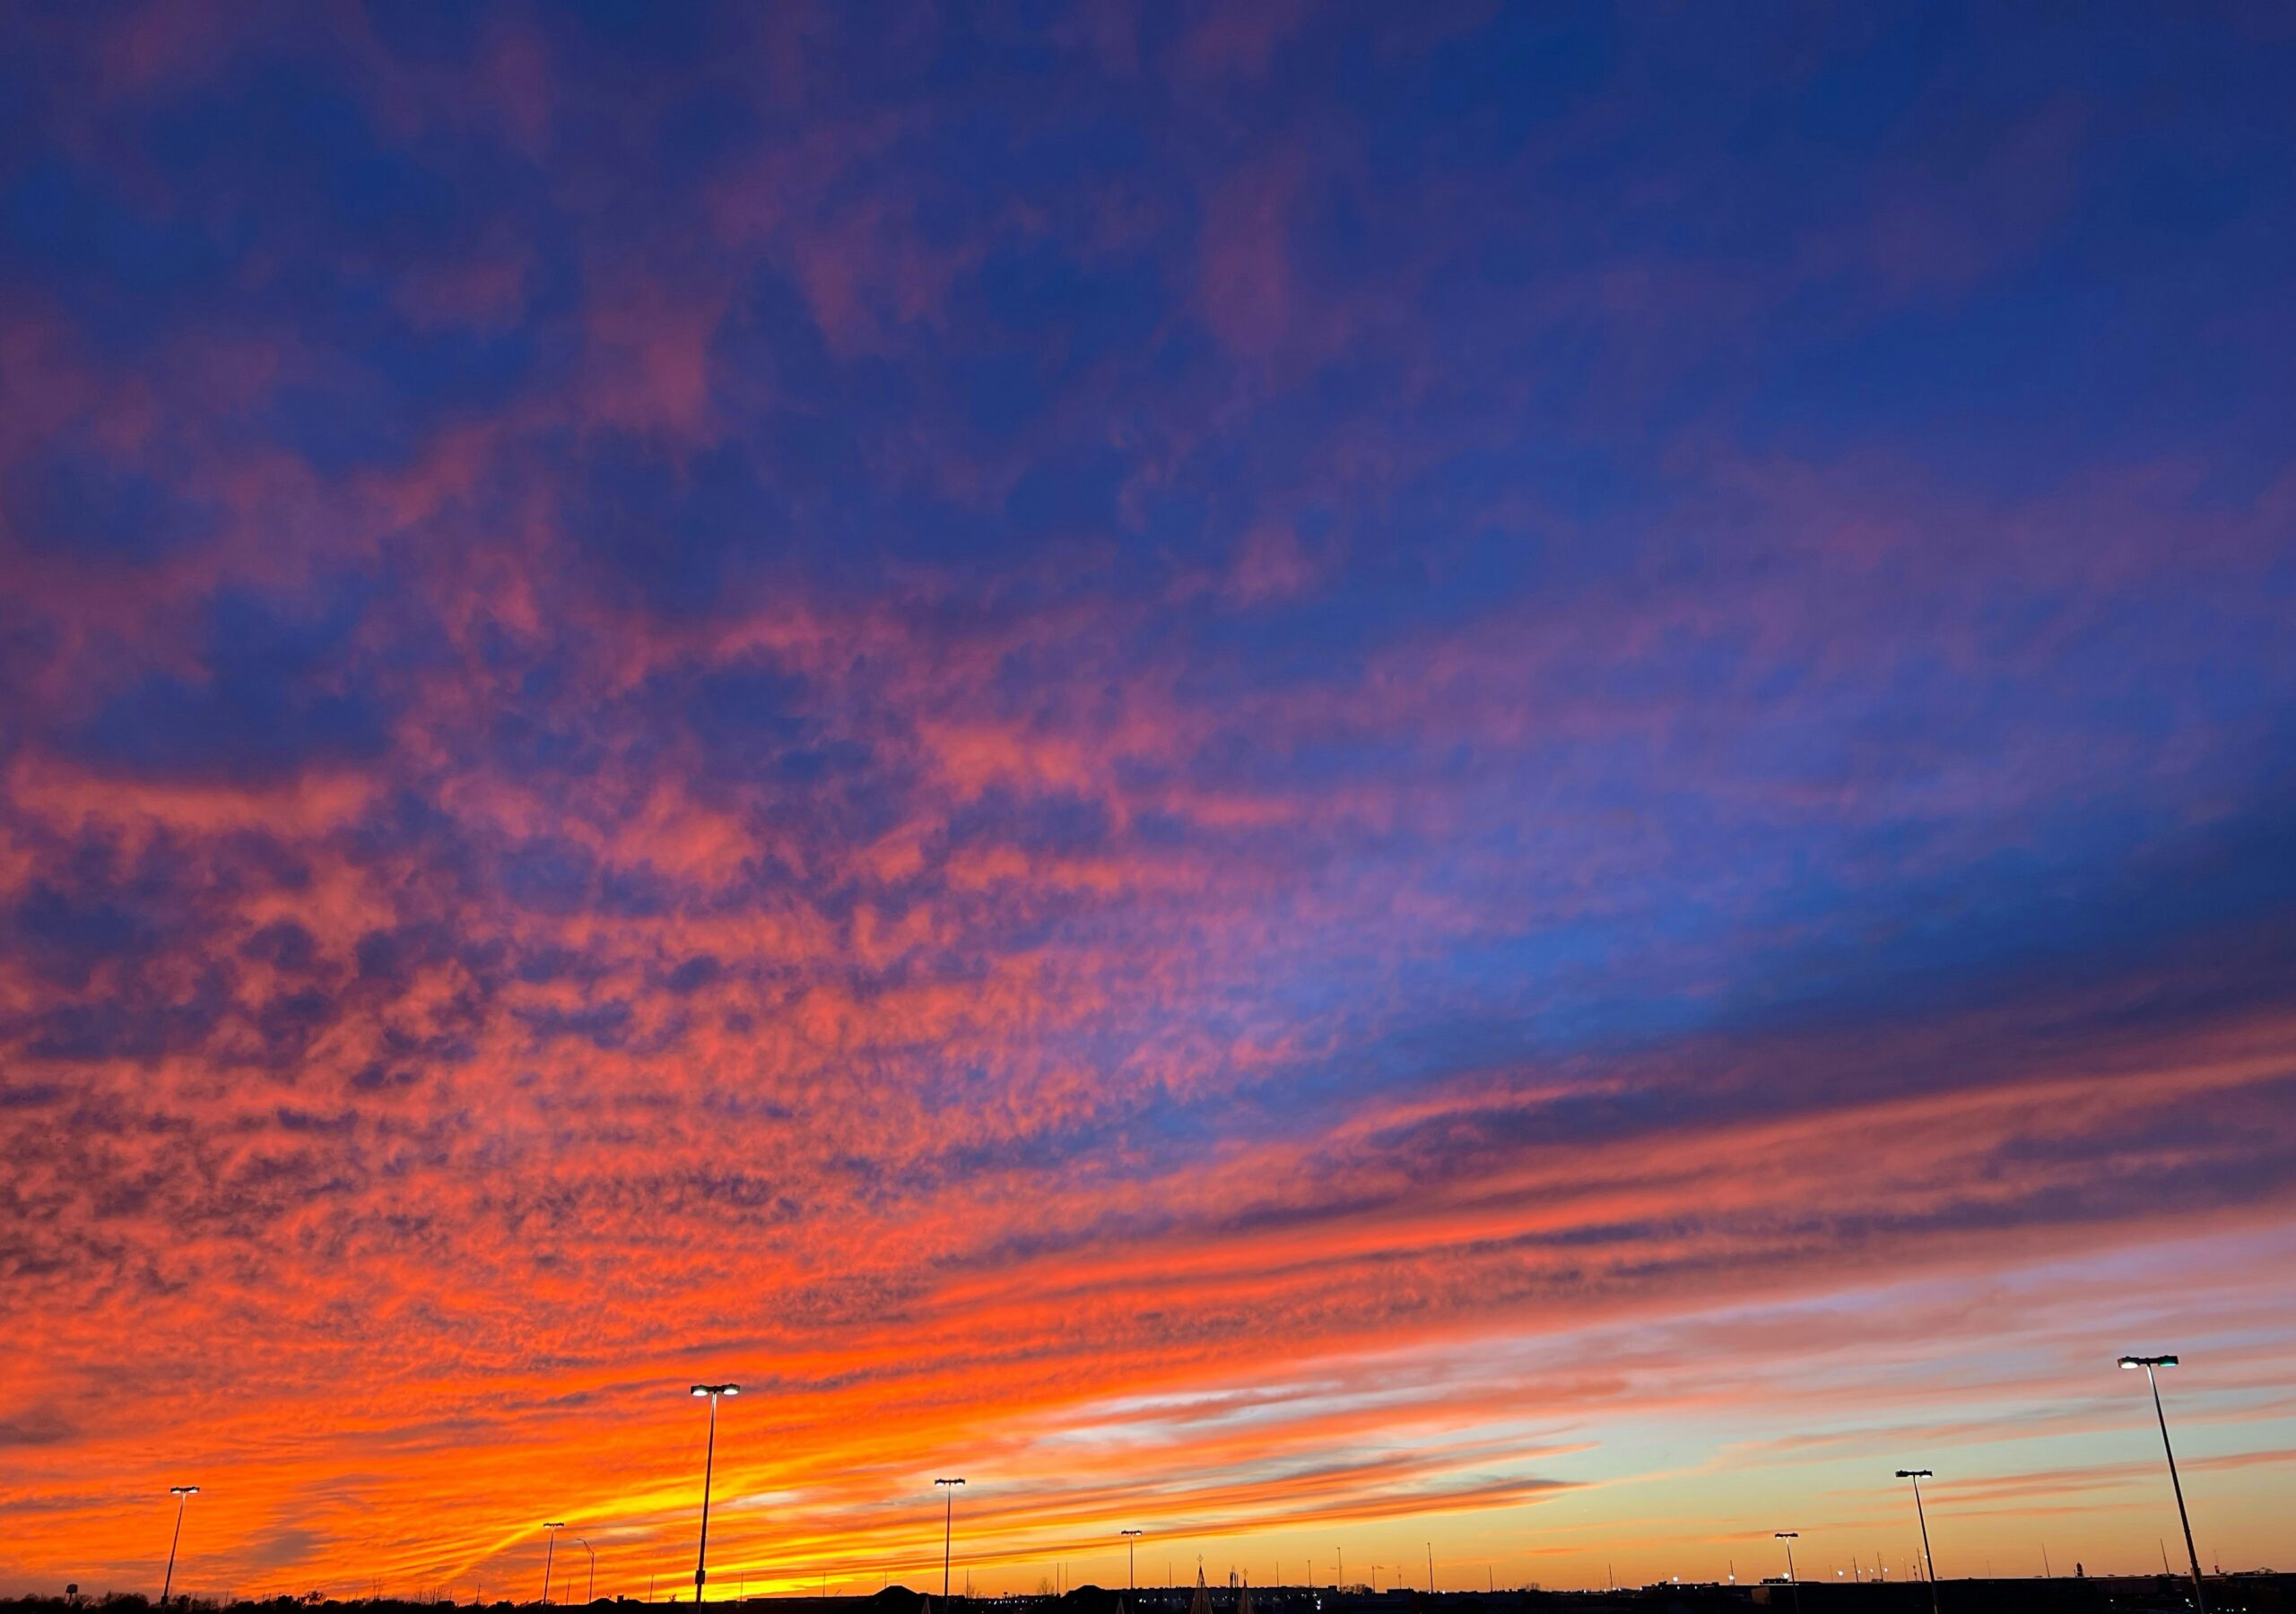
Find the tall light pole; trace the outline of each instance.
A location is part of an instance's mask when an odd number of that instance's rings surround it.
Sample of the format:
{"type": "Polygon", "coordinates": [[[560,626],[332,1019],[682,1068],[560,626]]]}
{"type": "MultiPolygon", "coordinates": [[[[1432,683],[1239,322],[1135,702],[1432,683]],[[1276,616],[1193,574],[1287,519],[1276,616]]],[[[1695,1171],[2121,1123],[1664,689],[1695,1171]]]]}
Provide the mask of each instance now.
{"type": "Polygon", "coordinates": [[[709,1406],[709,1430],[705,1465],[705,1480],[695,1580],[697,1607],[703,1601],[706,1581],[706,1552],[709,1499],[714,1469],[714,1430],[718,1401],[721,1397],[732,1398],[740,1394],[739,1384],[726,1383],[715,1384],[696,1384],[690,1387],[690,1395],[696,1398],[707,1397],[709,1406]]]}
{"type": "Polygon", "coordinates": [[[2173,1354],[2148,1357],[2125,1355],[2119,1358],[2119,1367],[2126,1371],[2142,1367],[2146,1372],[2152,1391],[2186,1543],[2194,1583],[2197,1614],[2206,1614],[2204,1584],[2178,1476],[2158,1389],[2156,1368],[2178,1365],[2179,1358],[2173,1354]]]}
{"type": "Polygon", "coordinates": [[[952,1535],[952,1507],[954,1488],[967,1483],[962,1477],[950,1479],[935,1479],[935,1486],[944,1490],[944,1579],[943,1608],[945,1613],[949,1601],[951,1549],[952,1535]]]}
{"type": "Polygon", "coordinates": [[[1798,1580],[1794,1566],[1792,1556],[1792,1540],[1798,1539],[1798,1532],[1791,1531],[1774,1532],[1774,1538],[1785,1542],[1788,1566],[1788,1581],[1793,1589],[1794,1605],[1798,1614],[1800,1608],[1798,1591],[1798,1580]]]}
{"type": "Polygon", "coordinates": [[[1921,1478],[1935,1478],[1930,1470],[1909,1471],[1897,1471],[1897,1477],[1908,1479],[1912,1481],[1924,1547],[1925,1566],[1932,1593],[1933,1614],[1939,1614],[1940,1604],[1933,1554],[1930,1549],[1918,1482],[1921,1478]]]}
{"type": "Polygon", "coordinates": [[[198,1486],[172,1486],[170,1492],[178,1499],[178,1514],[172,1536],[161,1601],[162,1608],[166,1605],[171,1589],[172,1571],[180,1538],[185,1506],[189,1496],[198,1493],[198,1486]]]}
{"type": "Polygon", "coordinates": [[[548,1606],[551,1601],[552,1566],[554,1562],[554,1549],[555,1533],[565,1527],[563,1522],[548,1522],[543,1526],[547,1533],[548,1548],[546,1551],[545,1577],[542,1601],[544,1606],[548,1606]]]}
{"type": "Polygon", "coordinates": [[[1139,1529],[1127,1527],[1120,1532],[1127,1541],[1127,1593],[1132,1595],[1135,1591],[1135,1554],[1136,1540],[1144,1532],[1139,1529]]]}
{"type": "Polygon", "coordinates": [[[584,1540],[577,1538],[577,1544],[584,1548],[589,1558],[587,1589],[586,1602],[595,1602],[595,1576],[596,1557],[595,1549],[584,1540]]]}

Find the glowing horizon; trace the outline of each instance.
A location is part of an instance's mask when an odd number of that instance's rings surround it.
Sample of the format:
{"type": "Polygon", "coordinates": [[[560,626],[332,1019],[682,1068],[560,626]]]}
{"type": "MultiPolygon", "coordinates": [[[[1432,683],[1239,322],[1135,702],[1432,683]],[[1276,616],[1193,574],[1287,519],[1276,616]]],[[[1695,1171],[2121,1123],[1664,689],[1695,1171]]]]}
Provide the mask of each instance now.
{"type": "Polygon", "coordinates": [[[1419,1582],[1577,1586],[1771,1574],[1907,1569],[1918,1543],[1899,1468],[1921,1466],[1940,1575],[2144,1571],[2179,1527],[2135,1353],[2181,1355],[2161,1383],[2203,1563],[2288,1566],[2296,1413],[2296,490],[2290,36],[2267,13],[2042,20],[1937,6],[1787,19],[1533,7],[1135,6],[1112,1],[1029,16],[787,6],[17,10],[0,27],[0,1592],[159,1589],[180,1484],[189,1485],[177,1592],[541,1595],[548,1520],[595,1547],[600,1594],[691,1593],[707,1411],[688,1387],[720,1381],[709,1593],[939,1584],[944,1476],[956,1476],[954,1572],[983,1592],[1122,1580],[1130,1527],[1141,1571],[1419,1582]]]}

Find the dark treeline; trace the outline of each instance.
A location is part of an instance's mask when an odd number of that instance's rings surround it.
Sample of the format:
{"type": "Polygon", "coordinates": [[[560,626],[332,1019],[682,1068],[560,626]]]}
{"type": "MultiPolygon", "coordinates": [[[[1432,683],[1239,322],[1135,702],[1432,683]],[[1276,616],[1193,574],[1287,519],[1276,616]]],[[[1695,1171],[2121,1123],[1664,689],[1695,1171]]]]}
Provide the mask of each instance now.
{"type": "MultiPolygon", "coordinates": [[[[1601,1591],[1510,1590],[1491,1592],[1348,1592],[1291,1587],[1251,1588],[1253,1614],[1540,1614],[1550,1610],[1594,1614],[1701,1614],[1762,1608],[1787,1614],[1929,1614],[1931,1590],[1921,1583],[1843,1584],[1808,1581],[1802,1584],[1662,1585],[1601,1591]]],[[[1131,1593],[1087,1584],[1057,1597],[1040,1594],[954,1600],[944,1612],[938,1598],[895,1586],[867,1596],[787,1596],[712,1601],[713,1610],[747,1607],[755,1614],[1186,1614],[1196,1587],[1146,1587],[1131,1593]]],[[[2190,1614],[2191,1584],[2174,1576],[1948,1581],[1937,1588],[1943,1614],[2190,1614]]],[[[517,1614],[536,1614],[545,1606],[535,1601],[454,1602],[448,1599],[335,1599],[310,1594],[229,1601],[179,1596],[170,1605],[199,1614],[275,1614],[290,1610],[331,1614],[437,1614],[448,1608],[517,1614]]],[[[2211,1614],[2296,1614],[2296,1575],[2268,1573],[2209,1577],[2207,1588],[2211,1614]]],[[[157,1601],[136,1592],[0,1600],[0,1614],[146,1614],[157,1601]]],[[[650,1606],[640,1597],[548,1605],[552,1609],[624,1611],[650,1606]]],[[[1210,1592],[1214,1614],[1237,1614],[1238,1592],[1223,1585],[1210,1592]]]]}

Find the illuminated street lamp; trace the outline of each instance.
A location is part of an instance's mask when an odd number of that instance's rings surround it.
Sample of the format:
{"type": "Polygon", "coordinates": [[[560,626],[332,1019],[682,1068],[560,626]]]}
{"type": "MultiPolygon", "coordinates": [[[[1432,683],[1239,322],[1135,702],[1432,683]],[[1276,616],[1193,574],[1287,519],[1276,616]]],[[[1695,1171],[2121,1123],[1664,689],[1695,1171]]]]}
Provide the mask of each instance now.
{"type": "Polygon", "coordinates": [[[709,1435],[706,1451],[704,1490],[695,1582],[697,1607],[703,1601],[706,1579],[706,1553],[709,1497],[714,1470],[714,1435],[718,1404],[720,1397],[735,1397],[741,1393],[738,1384],[726,1383],[715,1384],[692,1384],[689,1395],[697,1398],[707,1397],[709,1406],[709,1435]]]}
{"type": "Polygon", "coordinates": [[[2174,1461],[2158,1389],[2156,1369],[2179,1364],[2179,1358],[2173,1354],[2149,1357],[2124,1355],[2118,1361],[2123,1370],[2145,1369],[2152,1392],[2186,1542],[2194,1583],[2197,1614],[2207,1614],[2204,1585],[2174,1461]]]}
{"type": "Polygon", "coordinates": [[[577,1538],[577,1544],[584,1548],[589,1558],[589,1566],[586,1602],[595,1602],[595,1577],[596,1558],[595,1549],[584,1540],[577,1538]]]}
{"type": "Polygon", "coordinates": [[[555,1533],[565,1527],[563,1522],[548,1522],[543,1526],[548,1533],[547,1539],[549,1545],[546,1551],[545,1579],[542,1601],[545,1607],[551,1603],[552,1567],[554,1561],[554,1549],[555,1533]]]}
{"type": "Polygon", "coordinates": [[[952,1532],[952,1510],[954,1488],[964,1486],[966,1480],[962,1477],[951,1479],[935,1479],[935,1486],[944,1489],[944,1579],[943,1609],[945,1612],[949,1601],[951,1549],[952,1532]]]}
{"type": "Polygon", "coordinates": [[[1788,1566],[1788,1582],[1793,1589],[1795,1607],[1798,1614],[1800,1607],[1798,1591],[1798,1581],[1794,1568],[1791,1542],[1798,1538],[1798,1532],[1791,1531],[1774,1532],[1774,1538],[1785,1542],[1788,1566]]]}
{"type": "Polygon", "coordinates": [[[1939,1597],[1933,1555],[1930,1549],[1918,1482],[1920,1478],[1934,1478],[1932,1471],[1927,1470],[1911,1471],[1897,1470],[1897,1477],[1908,1479],[1912,1481],[1924,1547],[1925,1563],[1932,1594],[1933,1614],[1939,1614],[1939,1597]]]}
{"type": "Polygon", "coordinates": [[[1130,1595],[1135,1591],[1134,1562],[1136,1540],[1144,1533],[1139,1528],[1126,1528],[1119,1532],[1127,1540],[1127,1591],[1130,1595]]]}
{"type": "Polygon", "coordinates": [[[171,1587],[173,1567],[180,1538],[185,1506],[189,1496],[198,1493],[198,1486],[171,1486],[170,1492],[178,1499],[178,1514],[172,1536],[161,1601],[162,1608],[166,1605],[171,1587]]]}

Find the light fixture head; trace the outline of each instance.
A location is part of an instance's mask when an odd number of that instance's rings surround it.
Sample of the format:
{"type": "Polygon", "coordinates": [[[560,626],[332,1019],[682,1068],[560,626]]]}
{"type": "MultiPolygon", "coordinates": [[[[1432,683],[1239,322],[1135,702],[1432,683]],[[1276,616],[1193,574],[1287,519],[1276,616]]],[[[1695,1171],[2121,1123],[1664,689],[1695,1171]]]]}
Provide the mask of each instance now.
{"type": "Polygon", "coordinates": [[[1913,1471],[1900,1470],[1896,1471],[1899,1478],[1911,1478],[1934,1477],[1932,1471],[1923,1470],[1913,1471]]]}
{"type": "Polygon", "coordinates": [[[547,1530],[556,1530],[565,1528],[564,1522],[547,1522],[542,1526],[547,1530]]]}

